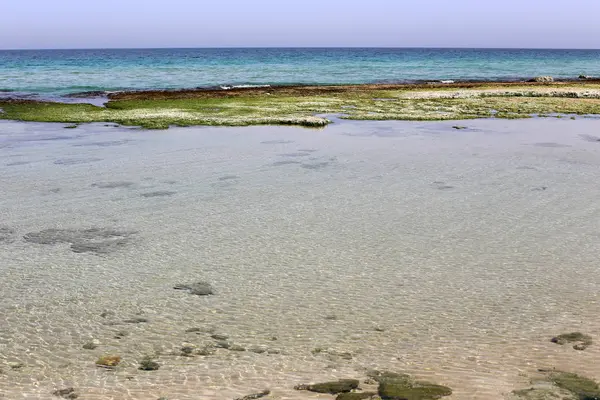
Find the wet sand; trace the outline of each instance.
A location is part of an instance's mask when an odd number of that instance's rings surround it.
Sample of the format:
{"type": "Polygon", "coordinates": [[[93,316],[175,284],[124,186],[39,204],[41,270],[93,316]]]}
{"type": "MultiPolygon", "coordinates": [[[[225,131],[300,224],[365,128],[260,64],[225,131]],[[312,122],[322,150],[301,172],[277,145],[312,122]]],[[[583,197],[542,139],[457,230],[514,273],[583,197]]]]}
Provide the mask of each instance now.
{"type": "Polygon", "coordinates": [[[232,399],[269,388],[274,399],[334,398],[292,390],[296,384],[342,378],[364,379],[370,368],[404,372],[451,387],[455,393],[446,399],[501,399],[512,390],[525,388],[537,368],[559,368],[600,380],[600,344],[578,351],[549,342],[551,337],[576,330],[600,339],[598,290],[600,133],[597,120],[526,119],[460,121],[467,129],[452,129],[456,123],[374,122],[338,121],[324,130],[278,127],[215,128],[172,128],[167,131],[147,131],[95,124],[65,130],[62,124],[0,122],[0,370],[0,399],[53,399],[53,390],[74,386],[81,399],[232,399]],[[217,342],[210,334],[228,335],[230,342],[253,352],[218,348],[214,355],[183,357],[180,349],[188,344],[200,348],[217,342]],[[210,282],[216,294],[198,297],[173,286],[199,281],[210,282]],[[116,370],[99,369],[94,362],[104,354],[119,354],[123,360],[116,370]],[[139,371],[138,362],[150,354],[161,365],[158,371],[139,371]],[[99,346],[89,351],[81,347],[95,338],[99,346]]]}

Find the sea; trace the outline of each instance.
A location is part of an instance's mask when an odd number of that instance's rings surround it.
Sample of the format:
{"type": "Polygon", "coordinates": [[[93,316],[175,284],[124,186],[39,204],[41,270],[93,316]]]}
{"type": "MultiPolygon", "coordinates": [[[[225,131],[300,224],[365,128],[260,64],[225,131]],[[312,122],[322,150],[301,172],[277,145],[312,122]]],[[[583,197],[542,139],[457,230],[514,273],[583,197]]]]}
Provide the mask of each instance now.
{"type": "Polygon", "coordinates": [[[575,79],[580,75],[600,77],[600,50],[507,49],[429,48],[212,48],[190,49],[106,49],[72,50],[0,50],[0,92],[5,96],[62,96],[79,92],[222,87],[253,85],[398,83],[437,80],[497,80],[516,81],[542,75],[549,75],[556,78],[575,79]]]}

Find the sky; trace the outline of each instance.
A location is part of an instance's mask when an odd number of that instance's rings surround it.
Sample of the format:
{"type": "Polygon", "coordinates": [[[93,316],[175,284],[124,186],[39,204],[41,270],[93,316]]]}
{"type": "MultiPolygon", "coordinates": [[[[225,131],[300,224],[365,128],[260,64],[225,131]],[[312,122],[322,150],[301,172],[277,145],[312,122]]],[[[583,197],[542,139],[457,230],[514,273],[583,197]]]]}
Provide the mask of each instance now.
{"type": "Polygon", "coordinates": [[[19,0],[0,0],[0,49],[168,47],[502,47],[535,48],[600,48],[600,0],[318,0],[19,0]]]}

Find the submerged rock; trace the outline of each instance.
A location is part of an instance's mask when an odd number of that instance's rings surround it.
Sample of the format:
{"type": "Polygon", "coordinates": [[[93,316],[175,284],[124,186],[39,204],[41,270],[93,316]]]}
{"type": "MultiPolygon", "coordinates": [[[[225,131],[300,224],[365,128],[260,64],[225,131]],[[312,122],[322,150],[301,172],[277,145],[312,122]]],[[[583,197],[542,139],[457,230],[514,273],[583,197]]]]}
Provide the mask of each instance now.
{"type": "Polygon", "coordinates": [[[597,382],[588,378],[573,373],[551,370],[552,371],[539,370],[545,373],[545,380],[538,382],[531,387],[526,389],[513,391],[509,397],[510,400],[546,400],[550,399],[571,400],[600,400],[600,387],[597,382]]]}
{"type": "Polygon", "coordinates": [[[107,368],[113,368],[117,366],[121,361],[121,357],[117,355],[106,355],[101,357],[96,361],[96,365],[107,368]]]}
{"type": "Polygon", "coordinates": [[[52,392],[52,396],[53,395],[57,397],[61,397],[67,399],[76,399],[79,397],[74,388],[72,387],[68,387],[70,388],[59,389],[52,392]]]}
{"type": "Polygon", "coordinates": [[[251,394],[240,398],[234,399],[237,400],[254,400],[259,399],[263,397],[267,396],[272,392],[268,389],[265,389],[265,390],[259,393],[251,394]]]}
{"type": "Polygon", "coordinates": [[[299,385],[294,388],[297,390],[305,390],[313,392],[320,393],[336,394],[350,392],[355,389],[357,389],[359,385],[359,381],[354,379],[341,379],[343,380],[312,384],[307,384],[299,385]]]}
{"type": "Polygon", "coordinates": [[[179,290],[187,290],[191,294],[201,296],[212,295],[214,294],[214,290],[211,284],[207,282],[201,281],[196,283],[188,284],[178,284],[174,286],[174,289],[179,290]]]}
{"type": "Polygon", "coordinates": [[[153,361],[151,357],[147,356],[149,357],[146,357],[140,361],[140,364],[138,369],[145,371],[153,371],[157,370],[161,367],[160,366],[157,362],[153,361]]]}
{"type": "Polygon", "coordinates": [[[414,380],[410,375],[387,372],[374,371],[369,374],[370,377],[379,383],[378,394],[384,400],[436,400],[452,394],[452,390],[448,387],[427,382],[414,380]]]}
{"type": "Polygon", "coordinates": [[[552,338],[551,342],[561,345],[569,343],[575,343],[572,347],[576,350],[584,350],[593,343],[592,338],[588,335],[584,334],[580,332],[573,332],[571,333],[562,334],[552,338]]]}

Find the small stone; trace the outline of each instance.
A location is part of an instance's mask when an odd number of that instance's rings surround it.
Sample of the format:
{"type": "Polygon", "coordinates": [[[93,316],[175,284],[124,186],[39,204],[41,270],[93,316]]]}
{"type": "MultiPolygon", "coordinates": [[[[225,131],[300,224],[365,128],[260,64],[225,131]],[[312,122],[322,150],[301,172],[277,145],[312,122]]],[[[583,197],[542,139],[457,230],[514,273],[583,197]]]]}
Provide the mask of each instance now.
{"type": "Polygon", "coordinates": [[[259,393],[249,395],[239,398],[235,399],[238,400],[254,400],[259,399],[263,397],[267,396],[272,392],[268,389],[265,389],[265,390],[259,393]]]}
{"type": "Polygon", "coordinates": [[[113,317],[116,315],[114,311],[109,310],[105,310],[99,315],[104,318],[113,317]]]}
{"type": "Polygon", "coordinates": [[[16,370],[23,368],[25,365],[24,363],[18,362],[9,362],[8,365],[11,369],[16,370]]]}
{"type": "Polygon", "coordinates": [[[212,287],[208,282],[201,281],[196,283],[188,284],[178,284],[174,286],[174,289],[179,290],[187,290],[191,294],[200,296],[213,295],[214,291],[212,287]]]}
{"type": "Polygon", "coordinates": [[[67,399],[74,399],[78,398],[78,395],[73,387],[68,387],[70,388],[58,389],[51,393],[55,396],[60,397],[67,399]]]}
{"type": "Polygon", "coordinates": [[[216,340],[222,341],[227,340],[229,339],[229,335],[225,334],[212,334],[211,337],[212,338],[216,340]]]}
{"type": "Polygon", "coordinates": [[[215,347],[227,349],[229,349],[232,345],[233,344],[227,341],[219,341],[215,343],[215,347]]]}
{"type": "Polygon", "coordinates": [[[254,353],[261,354],[267,352],[268,348],[265,346],[254,346],[250,348],[249,347],[249,351],[254,353]]]}
{"type": "Polygon", "coordinates": [[[140,363],[139,369],[145,371],[153,371],[157,370],[161,367],[160,366],[157,362],[153,361],[150,357],[145,357],[140,363]]]}
{"type": "Polygon", "coordinates": [[[385,332],[385,329],[381,327],[377,326],[373,328],[375,329],[374,330],[377,332],[385,332]]]}
{"type": "Polygon", "coordinates": [[[98,346],[94,341],[90,341],[90,342],[85,343],[82,347],[87,350],[93,350],[97,348],[98,346]]]}
{"type": "Polygon", "coordinates": [[[468,128],[465,126],[454,125],[453,127],[452,125],[452,128],[458,130],[463,130],[468,128]]]}
{"type": "Polygon", "coordinates": [[[129,333],[125,331],[118,331],[117,333],[116,331],[114,338],[117,339],[121,339],[127,336],[128,336],[129,333]]]}
{"type": "Polygon", "coordinates": [[[337,315],[332,315],[334,314],[325,316],[325,319],[328,320],[338,320],[338,319],[337,315]]]}
{"type": "Polygon", "coordinates": [[[549,83],[554,82],[554,78],[551,76],[538,76],[533,79],[534,82],[545,83],[549,83]]]}
{"type": "Polygon", "coordinates": [[[96,361],[96,365],[101,366],[99,367],[111,368],[116,367],[121,361],[121,357],[117,355],[106,355],[101,357],[96,361]]]}
{"type": "Polygon", "coordinates": [[[238,345],[234,344],[230,346],[229,349],[231,351],[243,352],[246,351],[246,348],[240,345],[238,345]]]}
{"type": "Polygon", "coordinates": [[[579,343],[581,344],[575,344],[573,347],[573,349],[580,351],[582,351],[586,349],[587,349],[587,345],[583,344],[579,343]]]}
{"type": "Polygon", "coordinates": [[[279,349],[268,349],[266,354],[275,355],[281,354],[281,350],[279,349]]]}
{"type": "Polygon", "coordinates": [[[195,347],[193,346],[184,346],[179,350],[181,350],[181,354],[182,356],[191,357],[195,349],[195,347]]]}

